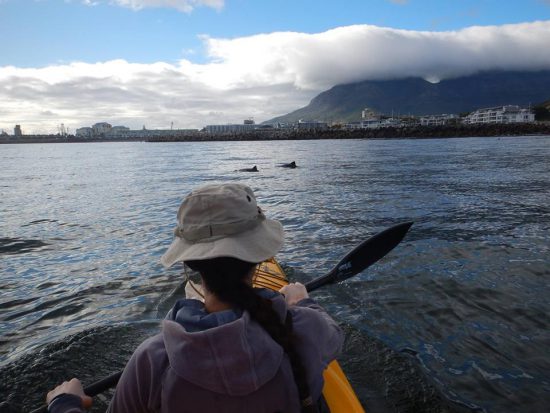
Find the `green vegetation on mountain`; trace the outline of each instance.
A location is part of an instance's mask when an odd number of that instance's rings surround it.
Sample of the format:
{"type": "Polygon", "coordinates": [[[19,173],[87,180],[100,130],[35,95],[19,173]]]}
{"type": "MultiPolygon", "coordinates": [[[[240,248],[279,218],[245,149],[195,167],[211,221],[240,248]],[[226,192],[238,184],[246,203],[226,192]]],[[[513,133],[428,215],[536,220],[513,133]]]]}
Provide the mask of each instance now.
{"type": "Polygon", "coordinates": [[[490,71],[464,77],[443,80],[438,83],[432,83],[420,78],[411,78],[390,80],[368,81],[336,86],[318,95],[306,106],[288,114],[269,120],[264,123],[283,122],[296,122],[301,119],[323,121],[357,121],[361,119],[361,111],[365,108],[369,108],[379,113],[389,115],[399,115],[456,114],[473,111],[480,108],[504,105],[519,105],[525,107],[546,101],[550,96],[550,70],[531,72],[490,71]]]}
{"type": "Polygon", "coordinates": [[[550,121],[550,100],[547,101],[542,103],[535,106],[534,109],[535,115],[535,119],[538,121],[550,121]]]}

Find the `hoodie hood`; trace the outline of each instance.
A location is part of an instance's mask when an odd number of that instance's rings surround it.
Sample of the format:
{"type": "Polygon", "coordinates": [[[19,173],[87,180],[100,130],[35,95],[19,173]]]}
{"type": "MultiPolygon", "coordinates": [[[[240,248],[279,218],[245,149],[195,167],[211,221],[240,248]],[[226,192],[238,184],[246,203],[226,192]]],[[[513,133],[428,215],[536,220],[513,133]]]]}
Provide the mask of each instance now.
{"type": "MultiPolygon", "coordinates": [[[[252,320],[249,313],[230,310],[214,313],[207,313],[202,302],[195,300],[179,300],[163,322],[162,334],[170,365],[178,376],[198,386],[217,393],[235,396],[243,396],[254,392],[273,378],[280,368],[284,355],[284,351],[259,324],[252,320]]],[[[259,294],[272,300],[274,310],[284,319],[288,310],[283,295],[266,290],[260,290],[259,294]]]]}

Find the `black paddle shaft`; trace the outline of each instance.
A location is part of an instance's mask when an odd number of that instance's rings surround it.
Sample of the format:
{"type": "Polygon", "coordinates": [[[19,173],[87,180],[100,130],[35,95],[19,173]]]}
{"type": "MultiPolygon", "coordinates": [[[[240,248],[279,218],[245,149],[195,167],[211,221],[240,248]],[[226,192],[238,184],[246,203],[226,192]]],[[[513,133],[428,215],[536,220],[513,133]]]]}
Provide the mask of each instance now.
{"type": "MultiPolygon", "coordinates": [[[[356,247],[349,253],[327,274],[317,278],[305,284],[307,291],[312,291],[324,285],[339,282],[349,278],[361,272],[382,258],[400,243],[414,222],[406,222],[391,227],[379,233],[364,241],[356,247]]],[[[85,394],[92,397],[97,395],[108,389],[116,386],[123,371],[119,371],[107,377],[92,384],[84,389],[85,394]]],[[[47,405],[34,410],[30,413],[47,413],[47,405]]]]}
{"type": "Polygon", "coordinates": [[[414,222],[407,222],[395,225],[367,239],[357,246],[350,252],[327,274],[317,278],[305,284],[307,291],[312,291],[324,285],[339,282],[349,278],[361,272],[382,258],[400,243],[414,222]]]}

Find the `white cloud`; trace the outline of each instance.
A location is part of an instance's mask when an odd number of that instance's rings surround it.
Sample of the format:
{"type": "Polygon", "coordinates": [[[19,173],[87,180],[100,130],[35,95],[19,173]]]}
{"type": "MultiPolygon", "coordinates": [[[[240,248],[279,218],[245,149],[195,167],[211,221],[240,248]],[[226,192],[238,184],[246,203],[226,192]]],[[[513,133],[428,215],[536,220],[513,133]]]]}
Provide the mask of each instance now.
{"type": "MultiPolygon", "coordinates": [[[[195,8],[199,6],[204,6],[220,10],[224,7],[224,0],[111,0],[111,2],[121,6],[131,8],[135,10],[139,10],[145,8],[172,8],[182,12],[189,13],[195,8]]],[[[87,3],[91,0],[83,0],[87,3]]]]}
{"type": "Polygon", "coordinates": [[[135,64],[120,60],[97,63],[76,63],[39,68],[0,67],[0,127],[11,131],[14,124],[22,124],[26,131],[56,130],[56,124],[63,123],[74,128],[102,121],[134,127],[167,128],[173,120],[176,127],[201,127],[210,123],[240,122],[250,116],[260,121],[286,113],[305,105],[313,96],[334,85],[370,79],[383,79],[416,76],[434,81],[494,69],[519,70],[550,69],[550,55],[546,44],[550,34],[550,21],[501,26],[475,27],[449,32],[406,31],[363,25],[343,27],[316,34],[282,32],[231,39],[202,37],[210,60],[205,64],[198,64],[186,59],[176,63],[135,64]]]}

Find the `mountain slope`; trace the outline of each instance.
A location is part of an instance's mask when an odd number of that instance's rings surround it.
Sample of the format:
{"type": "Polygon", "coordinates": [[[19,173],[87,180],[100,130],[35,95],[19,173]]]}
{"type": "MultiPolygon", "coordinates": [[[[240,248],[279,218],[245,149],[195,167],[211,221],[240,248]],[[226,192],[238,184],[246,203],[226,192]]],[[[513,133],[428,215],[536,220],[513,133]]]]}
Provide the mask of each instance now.
{"type": "Polygon", "coordinates": [[[539,104],[534,107],[535,117],[536,121],[550,121],[550,100],[547,101],[539,104]]]}
{"type": "Polygon", "coordinates": [[[316,96],[309,105],[283,116],[275,118],[264,123],[281,122],[295,122],[299,119],[325,121],[347,121],[360,120],[362,110],[367,107],[383,114],[409,114],[416,115],[469,112],[479,108],[511,104],[525,106],[545,101],[550,97],[550,70],[533,72],[486,72],[470,76],[445,80],[435,84],[419,78],[410,78],[380,81],[368,81],[336,86],[316,96]]]}

